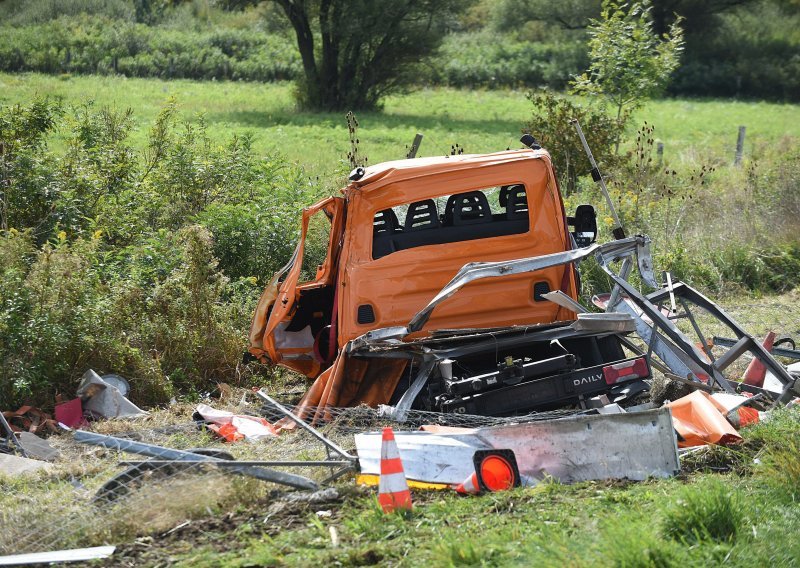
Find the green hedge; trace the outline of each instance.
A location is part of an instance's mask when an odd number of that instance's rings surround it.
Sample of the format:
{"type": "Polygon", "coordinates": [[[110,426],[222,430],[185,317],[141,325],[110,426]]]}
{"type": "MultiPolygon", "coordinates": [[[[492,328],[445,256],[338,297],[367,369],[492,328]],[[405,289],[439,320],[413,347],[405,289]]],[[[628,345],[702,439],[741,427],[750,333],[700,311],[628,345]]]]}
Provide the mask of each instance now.
{"type": "MultiPolygon", "coordinates": [[[[242,29],[222,26],[206,30],[147,25],[100,15],[80,14],[29,25],[0,27],[0,71],[12,72],[29,71],[48,73],[119,74],[131,77],[146,77],[259,81],[292,80],[302,77],[302,67],[293,37],[279,33],[267,33],[254,24],[242,29]]],[[[800,47],[791,33],[777,29],[779,17],[772,13],[768,29],[753,31],[753,25],[734,24],[731,18],[708,38],[690,39],[683,61],[669,89],[670,94],[682,96],[752,97],[770,100],[800,101],[800,47]]],[[[487,29],[476,32],[453,33],[447,36],[439,53],[420,66],[419,82],[460,87],[548,87],[559,90],[566,88],[572,76],[585,70],[588,60],[584,42],[576,39],[545,42],[536,42],[487,29]]]]}
{"type": "Polygon", "coordinates": [[[292,41],[279,36],[256,32],[252,30],[223,29],[205,32],[175,30],[95,16],[82,15],[69,18],[64,17],[40,25],[0,28],[0,70],[9,72],[30,71],[48,73],[119,74],[132,77],[147,77],[265,81],[295,79],[300,71],[299,57],[292,41]]]}
{"type": "Polygon", "coordinates": [[[564,89],[572,75],[580,73],[589,63],[584,43],[537,43],[517,40],[511,35],[483,31],[475,33],[452,34],[446,38],[439,54],[431,61],[428,78],[434,83],[460,87],[485,86],[538,87],[545,86],[556,89],[564,89]]]}

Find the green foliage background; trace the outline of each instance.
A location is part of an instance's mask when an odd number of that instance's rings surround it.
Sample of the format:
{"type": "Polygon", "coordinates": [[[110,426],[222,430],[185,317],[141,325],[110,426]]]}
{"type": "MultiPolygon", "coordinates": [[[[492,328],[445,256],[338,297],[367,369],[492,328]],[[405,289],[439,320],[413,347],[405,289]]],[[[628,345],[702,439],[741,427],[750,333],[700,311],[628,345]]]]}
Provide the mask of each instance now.
{"type": "Polygon", "coordinates": [[[204,120],[177,121],[174,102],[165,106],[150,129],[147,146],[141,151],[129,146],[132,112],[97,109],[91,104],[66,108],[51,99],[37,99],[29,104],[0,107],[0,140],[4,141],[0,170],[5,229],[0,237],[0,405],[4,409],[23,399],[49,407],[58,392],[71,396],[82,370],[115,371],[132,378],[133,398],[145,405],[212,388],[215,380],[246,382],[253,368],[239,366],[249,321],[263,282],[291,254],[299,205],[312,198],[300,172],[278,157],[254,158],[248,137],[211,140],[204,120]],[[63,150],[53,151],[46,144],[55,130],[66,137],[63,150]]]}
{"type": "MultiPolygon", "coordinates": [[[[300,79],[302,71],[293,32],[273,2],[244,2],[246,9],[225,12],[226,3],[203,0],[176,2],[153,0],[50,0],[46,2],[4,1],[0,5],[0,71],[19,72],[118,74],[130,77],[148,77],[259,81],[300,79]]],[[[535,87],[564,88],[572,77],[585,71],[588,64],[586,23],[600,12],[600,0],[575,0],[559,3],[482,0],[465,6],[461,16],[452,21],[439,51],[416,68],[415,84],[466,87],[535,87]]],[[[685,54],[668,90],[672,95],[737,97],[793,101],[800,101],[800,12],[795,3],[772,0],[748,0],[733,8],[709,15],[691,9],[705,2],[678,2],[688,12],[685,54]]]]}

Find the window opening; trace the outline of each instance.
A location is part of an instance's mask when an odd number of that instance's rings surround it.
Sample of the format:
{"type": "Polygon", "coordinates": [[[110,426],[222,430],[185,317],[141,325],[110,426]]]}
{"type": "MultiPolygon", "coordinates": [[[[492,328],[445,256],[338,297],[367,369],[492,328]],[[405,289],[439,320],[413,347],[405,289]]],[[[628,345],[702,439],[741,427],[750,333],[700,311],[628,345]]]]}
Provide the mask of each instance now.
{"type": "Polygon", "coordinates": [[[494,187],[441,196],[404,204],[376,212],[373,221],[373,259],[377,259],[397,251],[426,245],[449,243],[523,233],[529,230],[527,193],[524,184],[511,184],[506,186],[494,187]]]}

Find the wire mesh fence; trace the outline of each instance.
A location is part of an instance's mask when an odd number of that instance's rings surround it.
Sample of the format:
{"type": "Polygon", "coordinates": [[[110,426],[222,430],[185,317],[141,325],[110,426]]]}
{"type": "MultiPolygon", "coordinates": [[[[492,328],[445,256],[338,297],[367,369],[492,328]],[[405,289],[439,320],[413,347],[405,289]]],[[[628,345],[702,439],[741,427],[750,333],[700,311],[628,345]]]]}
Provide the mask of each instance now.
{"type": "MultiPolygon", "coordinates": [[[[285,491],[290,489],[238,474],[230,468],[201,462],[176,463],[79,443],[68,433],[50,437],[50,443],[61,453],[57,460],[32,476],[0,477],[0,555],[6,555],[126,542],[139,536],[164,533],[190,519],[221,515],[240,506],[274,498],[276,490],[285,491]]],[[[240,462],[319,461],[340,459],[308,432],[298,428],[275,437],[253,442],[224,443],[186,413],[176,418],[165,410],[143,420],[112,420],[92,423],[93,431],[119,438],[180,450],[204,449],[240,462]]],[[[563,417],[576,411],[558,411],[505,418],[409,411],[405,422],[398,424],[383,410],[364,407],[328,409],[328,421],[315,427],[328,439],[354,455],[354,433],[380,429],[384,426],[407,430],[430,424],[475,428],[563,417]]],[[[238,403],[226,404],[215,403],[215,407],[237,413],[264,416],[272,423],[285,416],[259,402],[242,400],[238,403]]],[[[320,484],[342,466],[293,465],[273,468],[306,477],[320,484]]]]}

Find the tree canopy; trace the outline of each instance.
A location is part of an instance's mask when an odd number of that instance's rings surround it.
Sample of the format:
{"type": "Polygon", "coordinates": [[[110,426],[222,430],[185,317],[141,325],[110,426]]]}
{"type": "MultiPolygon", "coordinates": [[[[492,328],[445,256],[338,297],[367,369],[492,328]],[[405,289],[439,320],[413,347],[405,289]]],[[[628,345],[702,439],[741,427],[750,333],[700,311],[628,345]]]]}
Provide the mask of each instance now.
{"type": "Polygon", "coordinates": [[[680,17],[670,27],[668,32],[661,37],[654,32],[650,13],[652,6],[648,0],[619,3],[611,0],[604,0],[600,19],[593,20],[589,30],[590,66],[587,72],[575,78],[572,90],[577,93],[604,96],[616,107],[619,118],[624,108],[634,108],[647,99],[662,91],[679,64],[679,56],[683,48],[683,35],[680,17]]]}
{"type": "MultiPolygon", "coordinates": [[[[558,2],[547,0],[502,0],[496,6],[496,20],[501,29],[510,30],[527,21],[540,21],[569,30],[584,29],[589,27],[591,19],[599,17],[602,10],[602,0],[565,0],[558,2]]],[[[668,32],[670,26],[679,17],[687,21],[684,26],[687,33],[703,33],[709,26],[713,27],[715,19],[722,13],[747,4],[753,4],[757,0],[652,0],[650,13],[655,33],[660,35],[668,32]]],[[[781,0],[786,5],[800,5],[800,0],[781,0]]]]}
{"type": "Polygon", "coordinates": [[[294,29],[305,76],[298,89],[300,101],[305,107],[324,110],[362,109],[376,106],[382,97],[413,82],[416,67],[439,46],[452,15],[468,6],[469,2],[453,0],[397,0],[390,2],[379,0],[272,0],[280,6],[294,29]]]}

